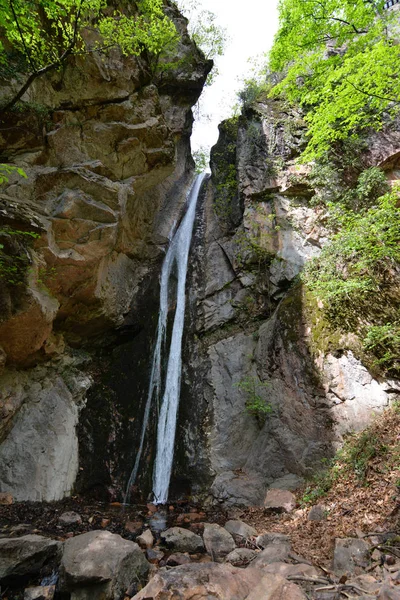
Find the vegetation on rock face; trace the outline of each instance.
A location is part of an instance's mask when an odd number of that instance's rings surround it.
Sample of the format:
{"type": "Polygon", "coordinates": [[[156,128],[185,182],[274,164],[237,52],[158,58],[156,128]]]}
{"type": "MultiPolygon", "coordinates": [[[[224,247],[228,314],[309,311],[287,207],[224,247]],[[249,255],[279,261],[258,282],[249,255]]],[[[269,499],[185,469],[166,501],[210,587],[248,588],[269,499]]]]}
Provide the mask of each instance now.
{"type": "MultiPolygon", "coordinates": [[[[399,289],[400,239],[400,211],[398,207],[398,194],[394,191],[384,195],[372,206],[356,211],[347,209],[343,204],[334,206],[333,211],[338,231],[323,249],[319,257],[309,263],[301,276],[308,288],[322,304],[322,310],[331,326],[345,332],[354,332],[364,338],[364,349],[375,354],[375,362],[384,372],[394,375],[400,371],[400,318],[398,305],[399,289]]],[[[362,177],[360,187],[355,189],[355,197],[365,182],[362,177]]],[[[365,189],[371,190],[368,184],[365,189]]]]}
{"type": "Polygon", "coordinates": [[[171,49],[178,39],[178,34],[172,21],[163,13],[163,0],[139,0],[135,3],[121,3],[122,10],[112,10],[107,0],[0,0],[0,66],[4,76],[13,72],[24,72],[27,77],[16,94],[7,100],[2,109],[8,109],[16,104],[37,78],[62,66],[71,55],[87,54],[93,52],[103,53],[118,45],[124,55],[138,55],[146,51],[151,59],[150,63],[156,66],[162,54],[171,49]]]}
{"type": "Polygon", "coordinates": [[[384,0],[369,2],[362,0],[280,0],[280,24],[270,56],[269,69],[285,73],[283,80],[273,88],[273,94],[284,94],[290,101],[301,105],[306,113],[309,143],[303,158],[308,160],[322,155],[335,141],[353,137],[366,128],[380,129],[385,119],[398,111],[400,100],[400,80],[398,76],[400,60],[400,47],[397,42],[399,32],[396,13],[384,9],[384,0]]]}

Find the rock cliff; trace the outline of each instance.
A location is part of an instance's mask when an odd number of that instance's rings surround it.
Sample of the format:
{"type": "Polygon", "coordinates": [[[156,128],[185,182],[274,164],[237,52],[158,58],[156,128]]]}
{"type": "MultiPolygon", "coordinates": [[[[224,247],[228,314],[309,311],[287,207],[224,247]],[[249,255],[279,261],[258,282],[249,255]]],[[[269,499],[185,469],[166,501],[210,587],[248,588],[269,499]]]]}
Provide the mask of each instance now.
{"type": "MultiPolygon", "coordinates": [[[[72,58],[63,69],[36,81],[19,108],[2,115],[0,130],[0,161],[14,164],[26,171],[26,179],[14,174],[0,191],[0,233],[2,248],[0,304],[1,408],[0,439],[0,489],[12,492],[17,500],[56,500],[71,492],[78,470],[77,426],[87,390],[99,372],[88,366],[97,347],[114,348],[128,331],[132,339],[143,327],[149,314],[136,313],[138,300],[149,281],[156,284],[160,261],[172,227],[181,216],[186,189],[193,175],[190,142],[193,104],[197,101],[211,66],[187,36],[186,21],[172,4],[165,7],[182,35],[177,52],[178,66],[163,77],[150,77],[145,57],[124,57],[115,49],[107,56],[94,54],[72,58]]],[[[7,97],[18,81],[1,81],[1,97],[7,97]]]]}
{"type": "MultiPolygon", "coordinates": [[[[317,470],[325,459],[333,455],[347,432],[364,428],[374,413],[382,409],[399,395],[400,383],[370,373],[363,362],[353,335],[328,337],[321,324],[322,318],[298,277],[305,263],[318,254],[328,238],[325,209],[311,200],[316,191],[308,170],[294,163],[304,145],[305,126],[301,114],[278,100],[264,100],[246,108],[240,117],[221,123],[219,140],[211,155],[212,179],[203,211],[204,243],[198,250],[199,261],[193,283],[196,290],[195,328],[196,340],[188,345],[186,374],[193,379],[187,397],[200,420],[204,433],[202,449],[192,441],[195,436],[188,420],[182,425],[182,436],[186,436],[188,472],[200,461],[199,481],[207,481],[213,499],[228,504],[262,504],[268,486],[291,490],[317,470]]],[[[363,159],[366,167],[381,166],[391,181],[399,178],[399,132],[393,124],[379,134],[371,134],[363,159]]]]}

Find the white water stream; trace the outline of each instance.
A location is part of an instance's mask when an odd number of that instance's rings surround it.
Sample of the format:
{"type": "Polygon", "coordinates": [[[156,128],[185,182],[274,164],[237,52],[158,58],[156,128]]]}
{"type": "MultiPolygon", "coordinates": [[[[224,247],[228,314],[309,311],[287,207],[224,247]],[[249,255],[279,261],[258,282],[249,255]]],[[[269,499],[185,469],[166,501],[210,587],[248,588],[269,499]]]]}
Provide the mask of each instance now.
{"type": "Polygon", "coordinates": [[[129,502],[130,490],[136,479],[143,448],[153,396],[159,401],[163,389],[163,396],[159,412],[157,435],[157,447],[153,478],[153,486],[154,502],[158,504],[166,503],[167,499],[173,462],[176,425],[180,393],[181,375],[181,358],[186,299],[185,290],[189,251],[191,243],[194,222],[198,197],[205,174],[197,176],[188,195],[187,210],[185,215],[171,242],[163,263],[161,275],[160,290],[160,306],[156,342],[153,359],[149,387],[139,447],[134,466],[126,488],[124,503],[129,502]],[[176,297],[176,306],[171,338],[165,382],[162,381],[162,357],[166,344],[166,336],[169,302],[169,284],[174,265],[176,269],[177,282],[176,297]]]}

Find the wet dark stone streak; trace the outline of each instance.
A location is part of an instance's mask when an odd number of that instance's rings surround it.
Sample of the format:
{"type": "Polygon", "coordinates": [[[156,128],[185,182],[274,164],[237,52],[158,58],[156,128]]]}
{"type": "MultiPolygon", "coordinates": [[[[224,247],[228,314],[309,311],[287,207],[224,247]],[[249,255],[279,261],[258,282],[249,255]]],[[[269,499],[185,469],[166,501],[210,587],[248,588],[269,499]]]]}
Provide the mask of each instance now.
{"type": "MultiPolygon", "coordinates": [[[[158,315],[158,282],[155,275],[149,279],[142,297],[132,310],[135,314],[127,317],[127,323],[122,337],[115,339],[124,343],[102,349],[94,359],[91,369],[94,384],[88,392],[86,405],[82,412],[78,428],[80,468],[76,485],[76,492],[102,500],[121,501],[133,466],[139,445],[150,374],[153,347],[158,315]],[[140,322],[133,323],[137,318],[140,314],[140,322]]],[[[137,499],[146,499],[151,489],[151,475],[156,433],[156,408],[153,404],[153,412],[146,437],[136,488],[141,493],[136,495],[137,499]]]]}

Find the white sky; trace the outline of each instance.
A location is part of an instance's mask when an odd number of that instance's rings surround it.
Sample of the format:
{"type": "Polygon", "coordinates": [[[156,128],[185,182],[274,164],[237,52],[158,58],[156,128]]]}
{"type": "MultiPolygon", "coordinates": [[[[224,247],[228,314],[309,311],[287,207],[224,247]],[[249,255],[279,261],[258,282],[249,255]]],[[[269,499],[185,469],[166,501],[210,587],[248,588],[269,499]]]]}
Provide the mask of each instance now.
{"type": "Polygon", "coordinates": [[[203,120],[195,123],[194,131],[192,137],[192,149],[196,150],[201,145],[209,147],[217,142],[218,134],[217,124],[231,115],[233,106],[236,102],[236,91],[242,87],[240,81],[249,75],[251,68],[248,59],[264,53],[270,49],[274,35],[277,29],[277,8],[278,0],[199,0],[203,8],[210,10],[218,16],[218,23],[226,28],[229,39],[223,57],[218,57],[218,68],[220,74],[215,82],[210,88],[206,88],[201,97],[201,112],[211,115],[211,121],[207,122],[203,120]]]}

